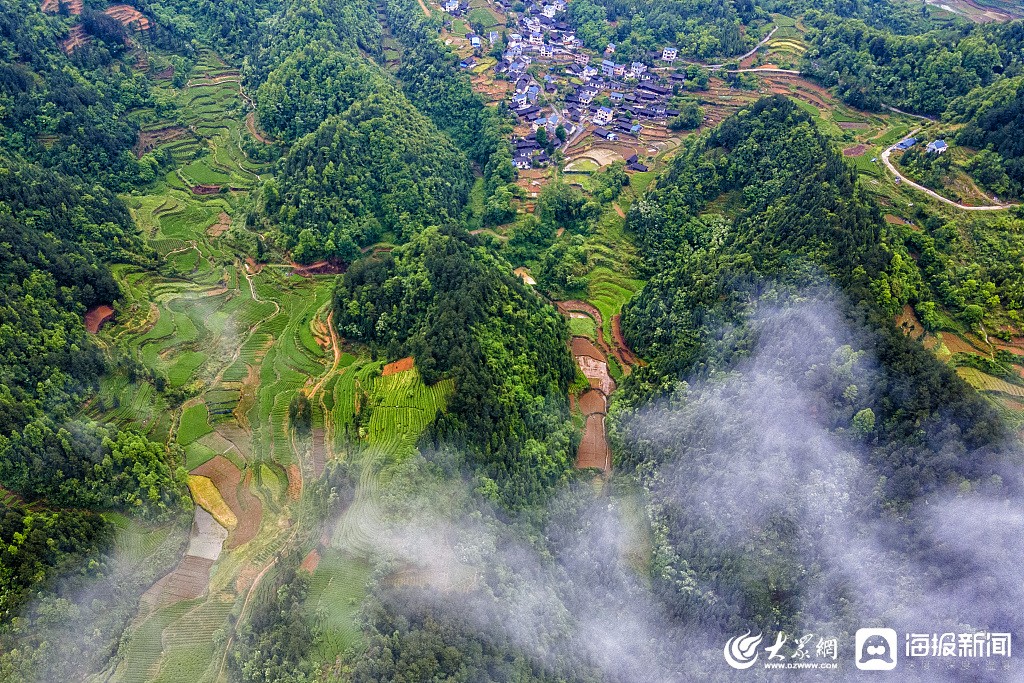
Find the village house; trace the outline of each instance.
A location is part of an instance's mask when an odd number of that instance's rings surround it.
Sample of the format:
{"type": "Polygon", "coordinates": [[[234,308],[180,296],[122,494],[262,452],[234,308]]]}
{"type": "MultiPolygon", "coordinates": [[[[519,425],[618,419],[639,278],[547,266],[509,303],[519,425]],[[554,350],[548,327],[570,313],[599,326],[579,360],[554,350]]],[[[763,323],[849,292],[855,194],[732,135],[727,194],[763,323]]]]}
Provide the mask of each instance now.
{"type": "Polygon", "coordinates": [[[529,41],[531,45],[540,46],[543,42],[543,34],[538,31],[533,31],[530,35],[529,41]]]}
{"type": "Polygon", "coordinates": [[[576,43],[576,38],[574,34],[570,33],[565,33],[562,37],[562,42],[563,46],[571,49],[575,47],[576,43]]]}
{"type": "Polygon", "coordinates": [[[496,31],[491,30],[488,34],[488,39],[489,43],[493,45],[499,42],[500,38],[500,34],[496,31]]]}
{"type": "Polygon", "coordinates": [[[615,53],[615,45],[612,43],[608,43],[605,49],[605,54],[610,55],[615,53]]]}
{"type": "Polygon", "coordinates": [[[542,11],[542,15],[549,18],[553,19],[556,15],[557,11],[556,7],[552,4],[548,4],[543,7],[542,11]]]}
{"type": "Polygon", "coordinates": [[[613,61],[608,59],[604,59],[601,63],[601,71],[603,75],[610,76],[613,74],[616,65],[613,61]]]}
{"type": "Polygon", "coordinates": [[[630,74],[635,78],[639,78],[642,74],[646,72],[648,67],[641,62],[633,61],[630,67],[630,74]]]}
{"type": "Polygon", "coordinates": [[[454,13],[458,11],[459,7],[459,0],[443,0],[443,4],[442,7],[444,11],[450,13],[454,13]]]}
{"type": "Polygon", "coordinates": [[[586,53],[582,52],[577,52],[574,57],[574,63],[578,65],[585,66],[589,63],[590,59],[590,55],[586,53]]]}
{"type": "Polygon", "coordinates": [[[945,152],[948,148],[947,143],[943,140],[936,140],[929,143],[926,148],[927,153],[941,154],[945,152]]]}
{"type": "Polygon", "coordinates": [[[523,39],[521,34],[517,33],[513,33],[508,35],[508,45],[509,47],[521,45],[523,39]]]}
{"type": "Polygon", "coordinates": [[[595,135],[604,139],[611,141],[617,140],[617,136],[616,134],[605,129],[600,127],[599,127],[594,130],[595,135]]]}
{"type": "Polygon", "coordinates": [[[662,52],[662,61],[673,62],[677,59],[678,53],[677,48],[671,47],[665,47],[662,52]]]}
{"type": "Polygon", "coordinates": [[[607,107],[599,107],[597,111],[594,115],[593,120],[596,125],[604,125],[609,123],[613,117],[613,113],[611,109],[607,107]]]}
{"type": "Polygon", "coordinates": [[[541,57],[552,57],[554,53],[553,47],[549,44],[541,44],[539,47],[539,53],[541,57]]]}

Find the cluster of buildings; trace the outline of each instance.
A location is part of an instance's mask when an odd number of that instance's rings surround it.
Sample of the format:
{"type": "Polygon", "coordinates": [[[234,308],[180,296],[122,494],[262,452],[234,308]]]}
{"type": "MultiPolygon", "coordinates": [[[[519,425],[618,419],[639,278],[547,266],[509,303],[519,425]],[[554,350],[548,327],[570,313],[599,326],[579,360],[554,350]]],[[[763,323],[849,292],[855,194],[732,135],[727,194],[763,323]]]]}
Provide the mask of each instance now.
{"type": "MultiPolygon", "coordinates": [[[[531,0],[519,15],[516,26],[505,34],[504,50],[494,69],[495,74],[514,83],[509,102],[510,108],[522,124],[529,124],[534,132],[513,139],[515,165],[520,168],[543,165],[549,161],[543,145],[536,142],[536,130],[541,127],[546,128],[548,142],[561,144],[554,133],[560,125],[572,140],[587,129],[605,140],[636,139],[647,124],[677,116],[679,112],[670,106],[674,85],[685,80],[685,74],[661,74],[645,62],[618,63],[615,58],[615,44],[608,44],[602,56],[596,57],[586,51],[565,19],[566,0],[531,0]],[[542,65],[540,70],[530,67],[542,65]]],[[[669,65],[678,59],[677,48],[668,47],[647,57],[652,65],[659,59],[669,65]]],[[[474,68],[478,63],[475,55],[462,61],[463,68],[474,68]]],[[[492,30],[488,38],[491,45],[498,44],[502,37],[492,30]]],[[[445,10],[451,2],[460,12],[465,11],[457,0],[445,0],[445,10]]],[[[480,46],[479,37],[471,34],[467,37],[475,48],[480,46]]]]}
{"type": "MultiPolygon", "coordinates": [[[[932,154],[941,154],[948,150],[948,146],[945,140],[939,139],[929,142],[926,146],[926,152],[932,154]]],[[[914,146],[920,142],[917,138],[912,137],[908,137],[893,146],[893,149],[897,151],[904,151],[914,146]]]]}

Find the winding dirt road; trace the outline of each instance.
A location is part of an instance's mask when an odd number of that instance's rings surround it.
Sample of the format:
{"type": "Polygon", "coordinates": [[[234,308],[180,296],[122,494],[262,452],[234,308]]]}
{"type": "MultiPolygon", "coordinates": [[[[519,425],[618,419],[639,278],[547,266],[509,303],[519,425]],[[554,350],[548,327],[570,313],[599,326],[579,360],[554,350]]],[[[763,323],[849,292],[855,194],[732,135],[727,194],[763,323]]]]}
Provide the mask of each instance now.
{"type": "MultiPolygon", "coordinates": [[[[934,191],[914,182],[903,175],[897,170],[890,160],[890,155],[897,143],[884,150],[882,154],[882,160],[888,170],[896,177],[898,181],[926,194],[939,201],[965,211],[990,211],[1005,210],[1018,207],[1021,204],[999,204],[987,206],[965,206],[943,196],[934,191]]],[[[921,129],[917,129],[909,133],[907,137],[911,137],[921,129]]]]}

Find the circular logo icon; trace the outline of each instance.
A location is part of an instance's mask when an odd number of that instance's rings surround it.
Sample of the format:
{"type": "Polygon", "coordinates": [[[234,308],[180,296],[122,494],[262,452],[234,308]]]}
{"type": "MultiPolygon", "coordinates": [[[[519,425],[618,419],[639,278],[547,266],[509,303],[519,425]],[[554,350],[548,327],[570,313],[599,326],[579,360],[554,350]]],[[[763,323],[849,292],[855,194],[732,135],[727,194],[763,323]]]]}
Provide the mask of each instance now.
{"type": "Polygon", "coordinates": [[[731,638],[727,641],[724,650],[724,656],[726,661],[732,668],[741,670],[749,668],[756,662],[758,656],[757,649],[763,639],[763,633],[753,637],[748,629],[744,635],[731,638]]]}

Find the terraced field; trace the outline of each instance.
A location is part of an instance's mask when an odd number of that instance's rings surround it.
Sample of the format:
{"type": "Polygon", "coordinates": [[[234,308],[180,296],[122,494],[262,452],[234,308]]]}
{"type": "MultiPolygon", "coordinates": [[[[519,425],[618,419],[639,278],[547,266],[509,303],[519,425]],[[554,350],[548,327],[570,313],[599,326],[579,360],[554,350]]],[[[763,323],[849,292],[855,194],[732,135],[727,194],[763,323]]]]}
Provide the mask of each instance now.
{"type": "MultiPolygon", "coordinates": [[[[146,192],[127,197],[130,209],[154,256],[154,262],[113,268],[124,294],[114,323],[101,328],[98,339],[135,359],[103,379],[100,394],[82,410],[92,417],[138,428],[182,451],[194,499],[229,531],[218,560],[186,557],[173,575],[175,590],[158,590],[143,603],[111,666],[97,681],[221,681],[233,637],[233,613],[242,624],[253,605],[266,598],[261,587],[273,573],[279,553],[288,548],[310,549],[317,544],[302,482],[319,475],[331,459],[351,457],[362,467],[355,502],[331,534],[314,573],[311,609],[321,609],[322,635],[316,646],[327,661],[359,644],[356,613],[368,580],[378,520],[376,498],[390,468],[415,454],[417,440],[454,391],[451,380],[426,387],[414,366],[382,378],[383,361],[369,360],[361,350],[348,348],[333,328],[330,306],[334,275],[298,276],[291,264],[255,264],[230,229],[244,200],[270,168],[245,156],[252,143],[238,73],[206,51],[185,88],[158,85],[179,104],[182,133],[163,135],[176,122],[139,112],[146,149],[169,149],[178,165],[146,192]],[[312,404],[312,434],[298,434],[290,423],[289,406],[301,392],[312,404]]],[[[118,546],[125,557],[143,559],[169,541],[169,530],[147,528],[117,516],[118,546]]]]}

